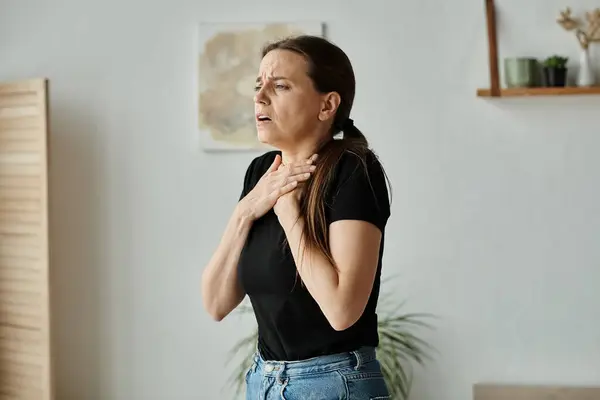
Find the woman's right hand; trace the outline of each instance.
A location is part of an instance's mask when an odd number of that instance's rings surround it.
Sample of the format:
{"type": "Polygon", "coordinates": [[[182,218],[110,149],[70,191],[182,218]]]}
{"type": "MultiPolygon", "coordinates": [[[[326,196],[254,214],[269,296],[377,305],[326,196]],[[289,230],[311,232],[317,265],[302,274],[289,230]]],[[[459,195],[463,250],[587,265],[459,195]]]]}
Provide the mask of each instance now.
{"type": "Polygon", "coordinates": [[[313,164],[317,156],[315,155],[308,159],[281,166],[281,157],[278,153],[273,162],[269,168],[250,192],[241,200],[239,204],[244,210],[244,214],[249,216],[253,220],[260,218],[273,208],[279,197],[295,189],[301,183],[309,179],[315,168],[313,164]]]}

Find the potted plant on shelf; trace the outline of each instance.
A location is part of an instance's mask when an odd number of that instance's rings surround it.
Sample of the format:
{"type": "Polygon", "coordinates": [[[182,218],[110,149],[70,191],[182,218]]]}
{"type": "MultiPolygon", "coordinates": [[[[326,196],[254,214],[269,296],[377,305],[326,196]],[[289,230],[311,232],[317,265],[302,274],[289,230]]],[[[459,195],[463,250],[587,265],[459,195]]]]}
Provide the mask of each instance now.
{"type": "Polygon", "coordinates": [[[543,86],[548,87],[562,87],[566,86],[567,71],[568,69],[567,67],[568,57],[558,55],[554,55],[547,58],[543,61],[543,86]]]}
{"type": "MultiPolygon", "coordinates": [[[[422,319],[432,315],[419,313],[405,313],[401,310],[403,302],[398,303],[393,299],[398,292],[391,289],[388,293],[382,294],[378,308],[379,319],[378,323],[380,342],[376,352],[381,365],[383,374],[391,394],[391,398],[398,400],[408,400],[411,391],[413,363],[424,365],[429,356],[429,350],[434,349],[429,345],[414,332],[415,327],[432,327],[422,319]]],[[[250,368],[258,337],[257,329],[254,331],[239,340],[230,351],[226,363],[230,364],[241,356],[241,360],[235,363],[233,371],[225,388],[233,391],[234,398],[243,394],[245,390],[245,373],[250,368]]],[[[236,311],[239,315],[252,313],[252,306],[240,305],[236,311]]]]}

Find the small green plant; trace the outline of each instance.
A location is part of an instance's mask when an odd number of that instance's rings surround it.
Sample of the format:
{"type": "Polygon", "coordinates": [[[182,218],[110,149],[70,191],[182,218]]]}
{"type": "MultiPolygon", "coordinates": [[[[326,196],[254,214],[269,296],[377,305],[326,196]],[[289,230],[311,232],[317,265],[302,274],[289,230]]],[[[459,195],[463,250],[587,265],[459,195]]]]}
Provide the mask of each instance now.
{"type": "MultiPolygon", "coordinates": [[[[379,318],[378,323],[380,343],[377,349],[377,355],[381,365],[383,374],[390,391],[391,398],[398,400],[408,400],[411,391],[413,366],[417,364],[423,366],[430,357],[431,346],[417,335],[415,328],[432,328],[424,319],[432,315],[421,313],[406,313],[402,311],[404,303],[396,301],[397,293],[394,289],[381,294],[378,309],[379,318]]],[[[244,337],[235,344],[228,354],[227,364],[231,364],[241,356],[241,360],[235,364],[226,389],[233,389],[233,395],[238,396],[245,391],[245,373],[250,368],[258,337],[256,328],[252,333],[244,337]]],[[[252,314],[252,307],[245,305],[240,305],[236,311],[239,314],[252,314]]],[[[382,289],[387,286],[382,283],[382,289]]]]}
{"type": "Polygon", "coordinates": [[[554,55],[545,59],[543,63],[543,66],[549,68],[561,69],[565,69],[568,61],[568,57],[564,57],[559,55],[554,55]]]}

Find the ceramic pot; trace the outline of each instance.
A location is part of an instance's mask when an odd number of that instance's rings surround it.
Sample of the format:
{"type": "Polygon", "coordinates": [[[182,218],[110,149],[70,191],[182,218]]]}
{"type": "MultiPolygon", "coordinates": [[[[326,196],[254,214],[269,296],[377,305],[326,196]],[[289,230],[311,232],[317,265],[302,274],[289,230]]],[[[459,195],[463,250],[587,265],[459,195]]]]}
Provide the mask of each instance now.
{"type": "Polygon", "coordinates": [[[515,58],[506,58],[504,61],[505,83],[508,88],[521,87],[531,87],[536,86],[538,63],[535,58],[529,58],[517,57],[515,58]]]}
{"type": "Polygon", "coordinates": [[[567,71],[566,67],[562,68],[556,67],[543,67],[543,86],[548,87],[562,87],[566,86],[567,71]]]}

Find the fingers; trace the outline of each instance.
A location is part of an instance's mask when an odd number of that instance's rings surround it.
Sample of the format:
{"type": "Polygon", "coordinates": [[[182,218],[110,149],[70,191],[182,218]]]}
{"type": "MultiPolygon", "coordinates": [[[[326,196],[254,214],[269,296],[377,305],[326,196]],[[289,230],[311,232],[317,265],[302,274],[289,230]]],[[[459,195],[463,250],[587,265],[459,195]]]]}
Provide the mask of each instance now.
{"type": "Polygon", "coordinates": [[[295,175],[287,179],[293,179],[297,181],[298,182],[304,182],[308,180],[311,176],[311,173],[309,172],[307,173],[306,173],[295,175]]]}
{"type": "Polygon", "coordinates": [[[315,154],[310,157],[309,158],[296,161],[290,163],[285,165],[281,163],[280,168],[283,167],[289,167],[300,166],[308,164],[313,164],[317,159],[319,154],[315,154]]]}
{"type": "Polygon", "coordinates": [[[317,160],[317,155],[314,155],[307,159],[297,161],[289,164],[283,165],[280,159],[277,161],[278,154],[275,160],[271,167],[272,169],[276,165],[278,165],[274,172],[269,170],[271,181],[275,186],[275,192],[279,196],[288,192],[294,189],[311,178],[312,173],[316,170],[316,166],[312,164],[317,160]]]}
{"type": "Polygon", "coordinates": [[[269,168],[266,172],[266,174],[278,170],[282,163],[281,155],[277,154],[273,162],[269,168]]]}
{"type": "Polygon", "coordinates": [[[313,155],[304,161],[305,164],[310,164],[314,163],[317,159],[318,158],[318,154],[315,154],[313,155]]]}
{"type": "Polygon", "coordinates": [[[294,180],[284,185],[277,187],[271,192],[270,191],[269,197],[271,201],[277,201],[278,198],[295,189],[299,186],[299,182],[294,180]]]}
{"type": "Polygon", "coordinates": [[[288,176],[295,176],[299,175],[310,174],[315,171],[316,167],[317,166],[311,165],[302,165],[300,166],[292,167],[289,172],[288,176]]]}
{"type": "Polygon", "coordinates": [[[298,185],[298,181],[295,180],[279,188],[279,195],[282,195],[287,193],[295,189],[298,185]]]}
{"type": "Polygon", "coordinates": [[[315,171],[316,166],[312,164],[316,161],[317,155],[315,154],[309,158],[304,160],[299,161],[285,165],[281,164],[277,170],[285,174],[286,176],[291,177],[307,173],[311,173],[315,171]]]}

